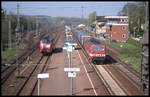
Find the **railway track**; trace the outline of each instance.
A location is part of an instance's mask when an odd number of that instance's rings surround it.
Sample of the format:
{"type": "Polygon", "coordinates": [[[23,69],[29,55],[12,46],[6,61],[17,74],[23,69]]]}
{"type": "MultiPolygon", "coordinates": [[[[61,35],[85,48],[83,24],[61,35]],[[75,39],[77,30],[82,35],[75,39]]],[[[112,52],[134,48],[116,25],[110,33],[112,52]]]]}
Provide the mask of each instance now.
{"type": "MultiPolygon", "coordinates": [[[[30,85],[26,85],[31,81],[29,80],[33,79],[32,76],[33,76],[38,73],[34,73],[36,72],[40,73],[43,72],[43,71],[46,66],[45,65],[40,67],[38,64],[40,64],[41,61],[43,64],[46,64],[46,63],[48,60],[50,56],[42,56],[37,63],[37,65],[27,66],[23,69],[21,70],[23,70],[21,75],[23,75],[23,78],[17,79],[18,80],[19,80],[17,84],[16,85],[16,86],[13,85],[12,88],[14,87],[16,87],[17,91],[16,90],[14,94],[14,92],[10,92],[11,96],[12,94],[15,95],[13,94],[19,95],[23,93],[24,93],[24,89],[26,89],[23,87],[27,86],[31,86],[30,85]],[[36,69],[39,68],[43,68],[39,70],[36,69]],[[42,60],[47,60],[43,63],[43,61],[42,60]],[[47,57],[47,59],[44,58],[47,57]],[[18,83],[19,86],[17,86],[18,83]]],[[[16,70],[12,70],[14,71],[10,71],[10,72],[6,74],[8,75],[6,79],[10,78],[8,77],[16,70]]],[[[59,35],[54,36],[57,37],[56,41],[53,43],[57,42],[58,36],[59,35]]],[[[7,69],[2,71],[4,72],[2,73],[5,73],[5,71],[9,70],[7,69]]],[[[35,87],[37,82],[35,82],[34,87],[35,87]]],[[[31,51],[35,51],[38,49],[35,49],[31,51]]],[[[6,90],[8,89],[4,89],[4,91],[8,92],[6,90]]],[[[10,84],[10,81],[8,81],[8,84],[10,84]]],[[[32,91],[34,91],[34,88],[32,88],[32,91]]],[[[29,93],[29,95],[33,94],[31,93],[33,92],[29,93]]],[[[4,95],[7,95],[7,93],[4,93],[4,95]]],[[[5,85],[4,87],[8,86],[9,85],[5,85]]],[[[16,68],[14,65],[13,67],[16,69],[16,68]]],[[[35,44],[37,45],[40,43],[35,44]]],[[[4,75],[3,79],[5,77],[4,75]]],[[[24,62],[23,60],[22,63],[24,62]]],[[[6,80],[3,82],[4,83],[6,80]]]]}
{"type": "MultiPolygon", "coordinates": [[[[133,85],[134,83],[136,87],[140,89],[140,75],[137,71],[132,68],[130,64],[127,64],[123,62],[118,58],[114,55],[116,54],[111,54],[110,56],[118,62],[111,66],[116,66],[113,68],[117,68],[115,69],[120,71],[120,73],[121,73],[128,77],[131,81],[132,79],[133,85]]],[[[110,48],[109,47],[110,51],[108,51],[112,53],[113,50],[110,48]]]]}
{"type": "MultiPolygon", "coordinates": [[[[1,84],[3,84],[5,82],[12,73],[13,72],[16,70],[17,66],[15,65],[16,61],[14,61],[14,62],[9,65],[11,66],[7,66],[2,70],[1,75],[2,73],[1,84]],[[7,72],[7,73],[6,74],[6,72],[7,72]]],[[[30,51],[30,52],[25,54],[20,57],[19,56],[18,63],[18,64],[22,64],[27,58],[29,56],[35,51],[35,48],[36,50],[38,46],[37,46],[30,51]]],[[[36,43],[36,45],[37,45],[37,44],[36,43]]]]}
{"type": "Polygon", "coordinates": [[[141,91],[137,88],[137,85],[134,81],[133,79],[135,78],[131,79],[130,79],[128,75],[127,75],[123,72],[121,72],[123,71],[117,68],[115,67],[117,66],[112,65],[114,66],[110,65],[112,66],[108,65],[103,65],[105,66],[102,66],[109,74],[115,81],[119,86],[125,93],[127,95],[139,95],[143,94],[139,92],[141,91]]]}
{"type": "MultiPolygon", "coordinates": [[[[24,50],[26,51],[22,51],[24,52],[18,56],[18,60],[19,62],[25,60],[27,57],[28,56],[33,52],[33,50],[37,49],[37,47],[38,41],[37,43],[33,45],[33,46],[28,48],[28,47],[24,50]]],[[[12,60],[10,60],[9,64],[5,65],[4,64],[1,66],[4,66],[1,71],[1,73],[6,72],[4,71],[8,71],[6,70],[10,68],[9,67],[16,63],[16,59],[15,58],[12,60]]],[[[46,34],[43,34],[39,37],[42,37],[46,34]]]]}
{"type": "MultiPolygon", "coordinates": [[[[33,95],[34,92],[38,82],[38,79],[36,79],[36,81],[33,86],[29,94],[29,95],[33,95]]],[[[58,33],[55,38],[55,40],[54,44],[56,45],[57,42],[59,37],[60,37],[61,34],[58,33]]],[[[45,72],[46,68],[46,65],[44,65],[41,71],[40,72],[40,73],[45,72]]],[[[46,60],[46,64],[47,62],[49,60],[46,60]]]]}
{"type": "MultiPolygon", "coordinates": [[[[103,64],[97,64],[97,65],[92,63],[92,62],[88,60],[89,62],[96,72],[96,73],[99,77],[101,81],[104,85],[105,88],[109,94],[110,95],[143,95],[138,88],[139,84],[137,80],[139,79],[138,76],[139,78],[138,74],[126,65],[123,64],[119,65],[109,64],[105,65],[107,64],[101,65],[103,64]],[[118,78],[120,77],[122,78],[126,78],[124,79],[122,79],[124,81],[120,81],[122,80],[118,78]],[[114,75],[115,72],[121,73],[120,74],[116,74],[114,75]],[[125,84],[130,84],[130,87],[129,85],[127,86],[129,87],[125,86],[125,84]],[[105,72],[107,73],[104,74],[102,73],[105,72]],[[128,83],[125,81],[126,80],[128,81],[128,83]],[[118,76],[118,77],[115,76],[119,75],[118,76]],[[116,85],[116,86],[114,85],[115,83],[116,85]],[[132,90],[131,91],[131,92],[128,91],[132,90]],[[99,72],[102,71],[103,71],[103,72],[99,72]],[[107,74],[107,79],[106,77],[107,74]],[[127,72],[128,70],[128,74],[127,72]],[[112,67],[109,67],[110,66],[112,67]]],[[[87,59],[88,59],[88,58],[87,54],[82,46],[76,38],[75,39],[76,41],[82,49],[83,52],[87,59]]],[[[73,34],[72,32],[73,36],[75,36],[74,33],[73,34]]]]}
{"type": "Polygon", "coordinates": [[[105,91],[108,95],[113,94],[115,94],[113,92],[108,85],[105,85],[108,83],[103,83],[104,81],[98,73],[98,71],[95,66],[96,65],[92,65],[94,64],[90,61],[88,56],[84,49],[80,43],[77,39],[72,31],[71,32],[72,34],[74,39],[82,50],[83,54],[86,58],[89,63],[89,64],[95,71],[98,76],[99,78],[100,76],[99,80],[101,84],[102,84],[105,91]]]}
{"type": "MultiPolygon", "coordinates": [[[[16,60],[14,60],[8,65],[10,66],[6,66],[2,69],[1,74],[2,74],[1,79],[1,84],[5,84],[4,83],[9,77],[17,68],[18,67],[14,64],[16,64],[16,60]]],[[[37,49],[38,49],[39,40],[38,42],[34,44],[31,48],[23,53],[23,54],[19,56],[18,60],[18,64],[22,64],[27,58],[29,56],[32,54],[33,54],[33,52],[37,49]]]]}
{"type": "MultiPolygon", "coordinates": [[[[25,49],[27,50],[22,53],[24,54],[19,55],[18,58],[19,62],[21,60],[25,60],[26,58],[26,56],[28,56],[32,53],[33,49],[37,49],[35,48],[38,43],[38,41],[36,44],[31,47],[27,49],[25,49]],[[29,51],[30,49],[30,53],[29,51]]],[[[2,68],[1,73],[5,72],[9,67],[16,63],[16,58],[15,60],[11,60],[8,67],[8,65],[4,66],[6,65],[3,64],[4,67],[2,68]]],[[[43,34],[39,37],[42,37],[46,34],[43,34]]]]}
{"type": "MultiPolygon", "coordinates": [[[[16,94],[17,95],[28,95],[30,94],[26,93],[27,91],[26,90],[30,91],[29,90],[29,86],[33,85],[32,84],[36,83],[35,81],[36,77],[35,75],[36,75],[41,72],[38,72],[42,70],[38,70],[40,67],[41,62],[43,64],[46,64],[50,56],[44,56],[42,55],[40,59],[37,64],[38,65],[36,65],[33,67],[31,68],[33,68],[31,72],[26,72],[28,73],[23,75],[27,75],[27,78],[26,79],[18,90],[16,94]],[[31,81],[32,83],[31,85],[31,81]],[[25,93],[27,94],[24,94],[25,93]]],[[[46,67],[43,65],[42,65],[41,69],[42,68],[46,67]]]]}

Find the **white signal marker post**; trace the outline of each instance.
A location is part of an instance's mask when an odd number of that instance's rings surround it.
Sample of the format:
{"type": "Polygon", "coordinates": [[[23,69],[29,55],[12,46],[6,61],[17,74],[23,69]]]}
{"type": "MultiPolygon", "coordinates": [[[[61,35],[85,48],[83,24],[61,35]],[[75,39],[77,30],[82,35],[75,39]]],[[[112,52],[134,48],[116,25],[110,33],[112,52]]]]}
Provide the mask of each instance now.
{"type": "Polygon", "coordinates": [[[76,72],[80,71],[80,68],[64,68],[64,71],[68,72],[66,71],[71,72],[76,72]]]}
{"type": "Polygon", "coordinates": [[[79,69],[81,68],[71,68],[72,66],[72,51],[75,49],[72,47],[77,45],[78,44],[74,43],[73,44],[68,42],[67,44],[69,45],[66,47],[67,53],[69,53],[69,68],[64,68],[64,71],[68,71],[68,77],[71,77],[71,89],[70,87],[71,91],[71,95],[73,95],[73,77],[76,77],[76,72],[81,70],[79,69]]]}
{"type": "Polygon", "coordinates": [[[68,77],[76,77],[76,72],[68,72],[68,77]]]}
{"type": "Polygon", "coordinates": [[[40,94],[40,77],[41,79],[45,79],[49,78],[49,73],[42,73],[44,74],[39,74],[37,75],[38,81],[38,97],[40,94]]]}

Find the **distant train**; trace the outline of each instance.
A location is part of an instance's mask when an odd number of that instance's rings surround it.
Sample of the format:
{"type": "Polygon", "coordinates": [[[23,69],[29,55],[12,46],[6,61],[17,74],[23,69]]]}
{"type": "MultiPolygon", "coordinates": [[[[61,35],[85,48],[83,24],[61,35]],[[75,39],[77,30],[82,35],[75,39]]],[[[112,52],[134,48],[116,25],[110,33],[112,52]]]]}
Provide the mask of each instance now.
{"type": "Polygon", "coordinates": [[[45,37],[40,40],[40,52],[44,54],[47,53],[52,53],[54,48],[54,38],[49,36],[45,37]]]}
{"type": "Polygon", "coordinates": [[[106,58],[106,45],[102,42],[95,39],[87,35],[86,34],[85,32],[81,32],[75,29],[73,29],[72,32],[74,33],[78,40],[85,50],[89,58],[92,62],[99,61],[104,62],[106,58]]]}

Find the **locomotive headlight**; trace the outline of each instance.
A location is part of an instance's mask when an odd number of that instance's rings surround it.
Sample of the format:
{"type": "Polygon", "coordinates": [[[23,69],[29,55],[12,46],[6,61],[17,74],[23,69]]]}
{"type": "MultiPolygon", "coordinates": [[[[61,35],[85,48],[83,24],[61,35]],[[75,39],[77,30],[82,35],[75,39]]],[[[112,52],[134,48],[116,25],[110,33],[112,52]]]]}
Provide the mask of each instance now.
{"type": "Polygon", "coordinates": [[[90,56],[94,56],[94,54],[89,54],[90,56]]]}
{"type": "Polygon", "coordinates": [[[41,43],[41,47],[43,48],[43,43],[41,43]]]}
{"type": "Polygon", "coordinates": [[[46,45],[46,48],[50,48],[50,45],[46,45]]]}

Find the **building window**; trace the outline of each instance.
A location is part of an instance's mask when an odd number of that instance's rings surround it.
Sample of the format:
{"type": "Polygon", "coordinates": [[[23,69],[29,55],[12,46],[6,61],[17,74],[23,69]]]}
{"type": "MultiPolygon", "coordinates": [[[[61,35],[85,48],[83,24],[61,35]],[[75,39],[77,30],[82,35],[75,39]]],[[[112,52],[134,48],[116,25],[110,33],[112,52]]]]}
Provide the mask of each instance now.
{"type": "Polygon", "coordinates": [[[120,22],[122,23],[122,18],[120,22]]]}
{"type": "Polygon", "coordinates": [[[126,34],[122,34],[122,38],[126,38],[126,34]]]}
{"type": "Polygon", "coordinates": [[[110,25],[110,31],[112,31],[112,25],[110,25]]]}
{"type": "Polygon", "coordinates": [[[128,23],[128,19],[126,19],[125,22],[128,23]]]}
{"type": "Polygon", "coordinates": [[[124,26],[123,25],[122,30],[126,30],[126,27],[124,26]]]}

